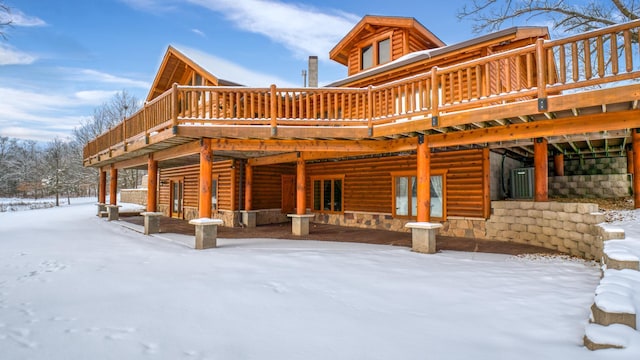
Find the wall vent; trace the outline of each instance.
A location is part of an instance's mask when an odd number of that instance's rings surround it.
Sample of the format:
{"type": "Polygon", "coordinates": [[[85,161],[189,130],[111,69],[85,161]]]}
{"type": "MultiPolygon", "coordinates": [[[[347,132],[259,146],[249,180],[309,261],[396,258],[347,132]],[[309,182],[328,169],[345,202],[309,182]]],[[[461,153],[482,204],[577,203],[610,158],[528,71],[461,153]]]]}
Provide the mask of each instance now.
{"type": "Polygon", "coordinates": [[[534,168],[517,168],[511,170],[511,190],[512,198],[517,199],[533,199],[534,195],[534,168]]]}

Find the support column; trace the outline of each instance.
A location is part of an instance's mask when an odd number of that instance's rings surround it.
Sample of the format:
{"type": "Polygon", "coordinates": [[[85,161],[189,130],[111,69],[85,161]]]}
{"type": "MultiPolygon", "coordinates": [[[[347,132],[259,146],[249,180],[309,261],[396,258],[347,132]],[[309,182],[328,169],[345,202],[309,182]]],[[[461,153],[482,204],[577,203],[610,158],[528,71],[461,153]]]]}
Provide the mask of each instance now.
{"type": "Polygon", "coordinates": [[[150,153],[148,161],[148,169],[147,200],[147,212],[157,212],[157,189],[158,167],[158,162],[153,159],[153,155],[150,153]]]}
{"type": "Polygon", "coordinates": [[[428,146],[427,138],[423,134],[418,135],[417,158],[417,222],[428,222],[430,218],[430,150],[428,146]]]}
{"type": "Polygon", "coordinates": [[[626,151],[627,159],[627,173],[630,174],[634,174],[634,153],[633,149],[626,151]]]}
{"type": "Polygon", "coordinates": [[[535,184],[535,191],[534,200],[540,202],[548,201],[548,142],[546,138],[536,138],[534,142],[534,148],[535,184]]]}
{"type": "Polygon", "coordinates": [[[241,211],[242,217],[242,223],[245,227],[250,228],[256,228],[256,220],[257,214],[252,208],[252,195],[253,173],[253,167],[247,163],[245,166],[245,210],[241,211]]]}
{"type": "Polygon", "coordinates": [[[213,154],[211,147],[211,139],[207,138],[203,138],[200,142],[200,159],[199,182],[199,218],[211,218],[212,212],[212,176],[213,154]]]}
{"type": "Polygon", "coordinates": [[[640,208],[640,129],[634,129],[632,132],[633,159],[633,178],[634,208],[640,208]]]}
{"type": "Polygon", "coordinates": [[[102,170],[103,169],[99,169],[99,184],[98,203],[105,204],[106,202],[106,182],[107,172],[102,170]]]}
{"type": "Polygon", "coordinates": [[[253,210],[252,207],[252,196],[253,174],[253,168],[250,164],[246,164],[245,169],[245,206],[244,206],[246,211],[253,210]]]}
{"type": "Polygon", "coordinates": [[[298,155],[296,169],[296,214],[290,214],[287,216],[292,218],[292,234],[298,236],[304,236],[309,234],[309,227],[310,219],[315,216],[312,214],[306,214],[306,190],[305,186],[306,182],[306,175],[305,162],[300,153],[298,155]]]}
{"type": "Polygon", "coordinates": [[[299,153],[297,160],[296,167],[296,215],[302,215],[306,214],[306,191],[305,187],[306,183],[306,174],[305,161],[299,153]]]}
{"type": "Polygon", "coordinates": [[[117,184],[118,170],[112,165],[110,172],[110,200],[109,204],[112,205],[116,205],[117,203],[117,184]]]}
{"type": "Polygon", "coordinates": [[[554,168],[555,176],[564,176],[564,154],[560,153],[561,154],[556,154],[554,157],[554,168]]]}
{"type": "Polygon", "coordinates": [[[101,217],[107,214],[106,201],[106,171],[103,171],[101,167],[99,170],[99,180],[98,195],[97,212],[97,216],[101,217]]]}

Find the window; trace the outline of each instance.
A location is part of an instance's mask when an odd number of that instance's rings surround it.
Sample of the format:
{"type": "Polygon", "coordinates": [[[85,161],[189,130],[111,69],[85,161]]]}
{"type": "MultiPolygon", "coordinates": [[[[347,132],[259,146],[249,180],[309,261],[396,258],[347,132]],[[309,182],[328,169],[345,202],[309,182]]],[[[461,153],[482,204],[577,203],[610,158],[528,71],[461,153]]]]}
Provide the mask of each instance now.
{"type": "Polygon", "coordinates": [[[212,210],[217,212],[218,208],[218,176],[214,174],[214,178],[212,180],[212,210]]]}
{"type": "MultiPolygon", "coordinates": [[[[393,177],[393,197],[394,210],[393,215],[399,217],[417,217],[417,180],[415,175],[397,175],[393,177]]],[[[430,192],[431,196],[430,207],[430,218],[435,218],[444,219],[446,214],[445,190],[446,188],[446,173],[441,173],[431,176],[430,192]]]]}
{"type": "Polygon", "coordinates": [[[369,46],[362,48],[361,64],[361,69],[366,69],[370,68],[374,65],[373,60],[373,48],[372,46],[369,46]]]}
{"type": "Polygon", "coordinates": [[[391,59],[391,42],[389,38],[386,39],[379,42],[378,43],[377,55],[378,65],[386,63],[390,61],[391,59]]]}
{"type": "Polygon", "coordinates": [[[369,43],[369,44],[361,48],[361,70],[369,69],[374,66],[380,65],[391,61],[391,41],[390,37],[386,37],[381,40],[373,42],[373,44],[369,43]]]}
{"type": "Polygon", "coordinates": [[[395,209],[394,216],[413,217],[417,216],[417,182],[415,176],[395,176],[394,187],[395,192],[394,196],[395,209]]]}
{"type": "Polygon", "coordinates": [[[313,199],[312,210],[319,212],[343,212],[343,177],[330,177],[328,178],[312,178],[313,190],[313,199]]]}

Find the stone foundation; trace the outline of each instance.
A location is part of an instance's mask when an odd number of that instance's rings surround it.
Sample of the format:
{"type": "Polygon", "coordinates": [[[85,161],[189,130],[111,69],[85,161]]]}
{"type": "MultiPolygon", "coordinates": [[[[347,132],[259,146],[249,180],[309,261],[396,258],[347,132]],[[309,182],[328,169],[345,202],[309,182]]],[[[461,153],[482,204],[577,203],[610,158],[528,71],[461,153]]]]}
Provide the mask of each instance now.
{"type": "Polygon", "coordinates": [[[349,211],[345,211],[344,214],[328,214],[316,213],[312,222],[333,225],[362,228],[403,232],[410,232],[410,229],[405,228],[406,223],[416,221],[408,219],[394,219],[391,214],[383,213],[355,212],[349,211]]]}
{"type": "Polygon", "coordinates": [[[284,223],[291,221],[287,216],[288,215],[282,213],[280,208],[275,209],[266,209],[256,210],[256,223],[258,226],[261,225],[284,223]]]}
{"type": "Polygon", "coordinates": [[[145,206],[147,205],[147,189],[120,189],[120,201],[126,203],[130,203],[137,204],[145,206]]]}
{"type": "Polygon", "coordinates": [[[449,217],[448,217],[446,221],[442,223],[443,225],[438,234],[443,236],[471,238],[478,239],[486,239],[486,220],[482,218],[449,217]]]}

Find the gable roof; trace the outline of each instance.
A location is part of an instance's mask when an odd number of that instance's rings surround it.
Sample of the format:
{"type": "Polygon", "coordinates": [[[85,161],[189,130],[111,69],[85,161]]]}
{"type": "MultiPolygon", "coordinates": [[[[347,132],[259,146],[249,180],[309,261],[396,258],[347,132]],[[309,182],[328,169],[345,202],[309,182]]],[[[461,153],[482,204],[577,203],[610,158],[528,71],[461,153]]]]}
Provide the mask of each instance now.
{"type": "Polygon", "coordinates": [[[179,83],[187,70],[191,69],[201,76],[206,82],[218,86],[240,86],[237,83],[219,78],[208,70],[211,66],[203,59],[198,59],[195,54],[186,55],[185,53],[170,45],[167,50],[164,56],[159,69],[154,80],[146,100],[149,101],[169,90],[174,83],[179,83]]]}
{"type": "Polygon", "coordinates": [[[352,45],[357,42],[363,37],[374,31],[375,27],[382,27],[401,28],[410,30],[413,34],[428,44],[428,48],[435,48],[447,45],[414,18],[410,17],[401,17],[379,16],[367,15],[362,18],[346,36],[330,51],[330,58],[344,65],[348,65],[348,52],[352,45]]]}

